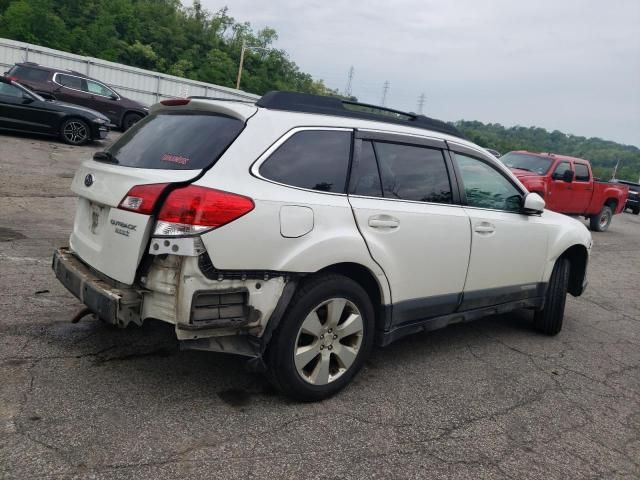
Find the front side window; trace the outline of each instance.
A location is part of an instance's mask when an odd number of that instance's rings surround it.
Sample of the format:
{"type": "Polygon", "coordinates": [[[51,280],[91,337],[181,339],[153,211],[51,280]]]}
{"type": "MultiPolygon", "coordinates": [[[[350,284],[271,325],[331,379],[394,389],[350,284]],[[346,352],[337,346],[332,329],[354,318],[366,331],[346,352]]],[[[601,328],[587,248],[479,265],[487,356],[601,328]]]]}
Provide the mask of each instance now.
{"type": "Polygon", "coordinates": [[[13,85],[4,83],[0,83],[0,95],[2,95],[12,97],[19,97],[17,98],[23,97],[23,91],[17,87],[13,85]]]}
{"type": "Polygon", "coordinates": [[[510,211],[517,211],[521,210],[522,195],[516,187],[501,173],[486,163],[477,159],[456,153],[455,158],[461,174],[468,205],[474,207],[510,211]]]}
{"type": "Polygon", "coordinates": [[[575,180],[584,182],[589,181],[590,177],[588,168],[585,164],[575,163],[575,180]]]}
{"type": "Polygon", "coordinates": [[[350,156],[351,144],[351,131],[309,130],[296,133],[284,142],[259,168],[260,174],[267,179],[297,187],[325,192],[344,193],[350,156]]]}
{"type": "Polygon", "coordinates": [[[85,80],[86,88],[85,90],[89,93],[95,94],[103,96],[110,96],[114,94],[114,92],[105,86],[97,82],[89,80],[85,80]]]}
{"type": "Polygon", "coordinates": [[[553,180],[554,179],[562,179],[566,171],[571,171],[571,166],[569,162],[560,162],[556,167],[552,175],[553,180]]]}
{"type": "Polygon", "coordinates": [[[443,153],[439,150],[422,147],[382,142],[374,143],[381,178],[384,197],[407,200],[438,203],[452,203],[451,188],[444,158],[443,153]]]}
{"type": "Polygon", "coordinates": [[[56,78],[57,83],[66,87],[78,90],[82,90],[83,85],[82,84],[83,80],[81,78],[73,76],[61,74],[58,74],[56,78]]]}

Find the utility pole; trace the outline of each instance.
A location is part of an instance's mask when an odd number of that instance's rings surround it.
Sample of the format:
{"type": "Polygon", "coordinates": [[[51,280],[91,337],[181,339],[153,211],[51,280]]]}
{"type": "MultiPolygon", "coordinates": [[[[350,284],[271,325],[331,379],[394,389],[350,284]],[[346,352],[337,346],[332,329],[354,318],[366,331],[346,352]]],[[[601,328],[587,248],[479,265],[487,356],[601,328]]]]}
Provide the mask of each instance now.
{"type": "Polygon", "coordinates": [[[418,112],[419,114],[423,114],[423,109],[425,101],[425,94],[423,93],[419,96],[418,103],[418,112]]]}
{"type": "Polygon", "coordinates": [[[240,85],[243,66],[244,58],[246,47],[246,43],[243,39],[241,50],[241,52],[239,66],[237,78],[236,89],[240,89],[240,85]]]}
{"type": "Polygon", "coordinates": [[[272,50],[272,49],[262,47],[252,46],[248,46],[243,39],[242,45],[239,65],[236,85],[236,89],[240,89],[241,78],[243,69],[243,64],[245,55],[245,51],[249,49],[259,50],[263,50],[268,52],[272,50]]]}
{"type": "Polygon", "coordinates": [[[386,80],[383,85],[383,91],[382,95],[381,106],[385,106],[386,101],[387,93],[390,87],[390,84],[388,80],[386,80]]]}
{"type": "Polygon", "coordinates": [[[349,98],[352,94],[352,82],[354,74],[354,68],[352,65],[349,70],[348,76],[348,80],[347,85],[344,92],[344,96],[349,98]]]}

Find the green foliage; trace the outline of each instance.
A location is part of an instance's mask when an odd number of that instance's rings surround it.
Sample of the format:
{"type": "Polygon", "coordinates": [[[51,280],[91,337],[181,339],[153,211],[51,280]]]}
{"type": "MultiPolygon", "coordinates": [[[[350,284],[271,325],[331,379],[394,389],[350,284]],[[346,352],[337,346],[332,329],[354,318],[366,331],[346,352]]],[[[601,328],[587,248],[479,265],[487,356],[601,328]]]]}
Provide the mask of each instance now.
{"type": "Polygon", "coordinates": [[[591,162],[595,176],[607,180],[611,178],[615,165],[620,162],[616,177],[637,182],[640,175],[640,149],[634,146],[626,145],[593,137],[589,138],[564,133],[557,130],[550,132],[542,128],[518,126],[507,128],[499,124],[486,124],[476,121],[459,121],[454,124],[459,129],[472,141],[484,147],[496,149],[502,153],[514,150],[525,150],[537,152],[549,152],[587,159],[591,162]]]}
{"type": "Polygon", "coordinates": [[[192,7],[184,7],[179,0],[0,0],[0,36],[161,72],[234,88],[242,43],[270,50],[246,50],[241,89],[259,94],[276,89],[331,95],[339,94],[300,70],[284,51],[272,48],[278,34],[270,27],[255,32],[250,23],[239,23],[230,16],[226,7],[214,13],[203,8],[199,0],[194,0],[192,7]]]}

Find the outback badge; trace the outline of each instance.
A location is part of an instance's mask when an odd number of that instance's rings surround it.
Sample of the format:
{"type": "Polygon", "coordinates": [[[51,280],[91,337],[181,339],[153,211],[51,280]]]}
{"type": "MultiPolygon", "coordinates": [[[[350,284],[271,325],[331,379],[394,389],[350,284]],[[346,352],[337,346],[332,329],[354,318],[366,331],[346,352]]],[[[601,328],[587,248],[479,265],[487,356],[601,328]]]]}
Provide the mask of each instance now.
{"type": "Polygon", "coordinates": [[[95,179],[93,175],[91,174],[87,174],[84,179],[84,183],[86,187],[89,187],[94,183],[95,179]]]}

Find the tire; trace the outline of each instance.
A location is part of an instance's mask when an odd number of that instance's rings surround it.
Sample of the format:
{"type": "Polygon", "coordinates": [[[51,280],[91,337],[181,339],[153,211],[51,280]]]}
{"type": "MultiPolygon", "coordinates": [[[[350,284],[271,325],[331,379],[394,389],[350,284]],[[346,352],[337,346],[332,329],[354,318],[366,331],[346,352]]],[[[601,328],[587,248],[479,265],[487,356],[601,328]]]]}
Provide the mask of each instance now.
{"type": "Polygon", "coordinates": [[[279,391],[295,400],[306,401],[317,401],[330,397],[345,387],[358,372],[369,355],[373,345],[374,335],[374,309],[366,292],[359,284],[344,276],[335,274],[322,274],[308,280],[299,287],[273,337],[267,351],[267,374],[270,380],[279,391]],[[332,316],[331,311],[341,313],[332,316]]]}
{"type": "Polygon", "coordinates": [[[125,131],[127,130],[141,119],[142,119],[143,116],[137,113],[129,113],[124,116],[122,124],[122,130],[125,131]]]}
{"type": "Polygon", "coordinates": [[[640,207],[634,207],[632,208],[632,212],[634,215],[638,215],[640,212],[640,207]]]}
{"type": "Polygon", "coordinates": [[[599,214],[590,217],[590,230],[598,232],[604,232],[609,228],[613,214],[612,209],[608,206],[605,205],[602,209],[599,214]]]}
{"type": "Polygon", "coordinates": [[[80,119],[72,118],[70,119],[66,119],[62,124],[60,128],[60,138],[66,143],[72,145],[82,145],[86,143],[90,140],[90,129],[87,123],[80,119]]]}
{"type": "Polygon", "coordinates": [[[545,301],[545,305],[543,309],[535,312],[534,317],[534,326],[538,331],[551,336],[558,334],[562,328],[569,279],[570,269],[569,259],[559,258],[554,266],[548,287],[545,301]]]}

